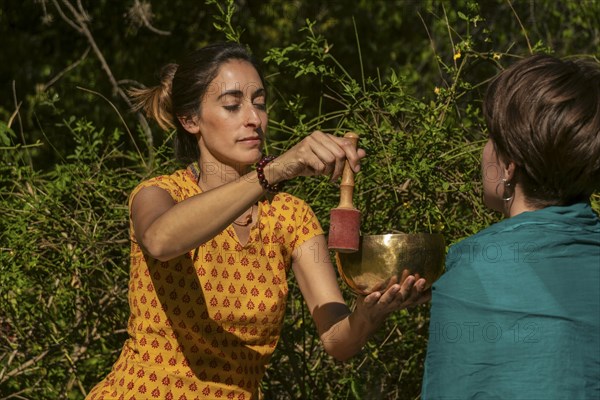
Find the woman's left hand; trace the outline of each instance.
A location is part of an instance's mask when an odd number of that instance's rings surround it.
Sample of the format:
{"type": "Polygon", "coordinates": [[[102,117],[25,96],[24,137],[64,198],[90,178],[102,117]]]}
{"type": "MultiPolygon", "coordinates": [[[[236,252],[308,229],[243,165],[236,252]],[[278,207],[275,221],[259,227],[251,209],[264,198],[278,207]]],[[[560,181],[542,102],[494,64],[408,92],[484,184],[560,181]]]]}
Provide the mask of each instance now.
{"type": "Polygon", "coordinates": [[[426,280],[422,278],[418,279],[411,275],[402,280],[402,284],[394,283],[386,289],[382,291],[376,291],[366,296],[360,296],[357,305],[357,311],[364,313],[368,315],[368,319],[377,324],[382,322],[389,314],[395,311],[425,303],[431,299],[431,289],[426,287],[426,280]]]}

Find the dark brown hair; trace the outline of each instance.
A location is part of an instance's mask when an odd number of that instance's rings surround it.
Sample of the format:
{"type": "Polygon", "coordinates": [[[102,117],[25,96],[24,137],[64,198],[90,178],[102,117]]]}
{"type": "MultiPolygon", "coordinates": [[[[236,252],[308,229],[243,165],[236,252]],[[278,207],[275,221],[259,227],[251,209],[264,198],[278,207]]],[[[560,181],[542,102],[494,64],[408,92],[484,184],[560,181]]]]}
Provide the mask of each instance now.
{"type": "Polygon", "coordinates": [[[264,82],[258,63],[244,46],[233,42],[223,42],[206,46],[191,53],[178,64],[168,64],[163,67],[160,74],[160,85],[153,87],[141,89],[132,89],[128,92],[133,101],[133,110],[143,110],[148,117],[154,119],[163,130],[171,130],[175,128],[177,132],[174,145],[176,158],[185,162],[197,161],[199,155],[199,150],[195,136],[188,133],[180,123],[177,117],[187,117],[200,114],[202,100],[210,84],[217,74],[221,65],[233,59],[243,60],[252,64],[258,72],[262,82],[264,82]]]}
{"type": "Polygon", "coordinates": [[[545,207],[551,205],[563,205],[589,200],[590,195],[600,187],[600,69],[598,63],[581,59],[573,61],[562,60],[548,55],[534,55],[518,62],[502,72],[491,82],[484,99],[483,109],[489,134],[499,156],[506,162],[514,162],[516,166],[516,178],[521,184],[528,203],[536,207],[545,207]]]}

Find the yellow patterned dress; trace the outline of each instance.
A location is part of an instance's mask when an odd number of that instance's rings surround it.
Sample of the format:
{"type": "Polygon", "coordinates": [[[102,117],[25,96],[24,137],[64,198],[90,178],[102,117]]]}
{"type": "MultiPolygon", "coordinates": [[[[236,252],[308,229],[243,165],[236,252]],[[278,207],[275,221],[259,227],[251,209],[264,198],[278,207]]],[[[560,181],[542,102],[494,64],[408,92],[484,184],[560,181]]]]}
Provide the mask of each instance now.
{"type": "MultiPolygon", "coordinates": [[[[213,239],[184,255],[166,262],[154,259],[143,253],[136,241],[131,227],[131,262],[129,291],[130,315],[128,325],[128,338],[119,357],[108,376],[90,391],[87,400],[114,399],[130,400],[151,399],[186,400],[199,399],[228,399],[245,400],[258,398],[259,384],[278,341],[284,315],[288,290],[286,278],[293,250],[303,242],[323,232],[313,212],[305,202],[289,194],[279,193],[270,201],[259,202],[258,220],[251,229],[249,240],[245,245],[240,244],[235,231],[231,225],[213,239]]],[[[157,177],[141,183],[133,192],[130,199],[143,187],[156,186],[168,191],[177,203],[201,192],[190,167],[172,174],[157,177]]]]}

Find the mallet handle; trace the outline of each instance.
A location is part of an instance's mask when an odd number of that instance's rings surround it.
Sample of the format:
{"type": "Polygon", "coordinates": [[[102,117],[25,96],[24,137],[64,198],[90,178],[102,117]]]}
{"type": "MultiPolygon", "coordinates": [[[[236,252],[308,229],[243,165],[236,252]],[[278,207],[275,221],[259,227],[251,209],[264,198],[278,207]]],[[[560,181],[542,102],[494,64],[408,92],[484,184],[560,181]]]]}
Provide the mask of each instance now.
{"type": "MultiPolygon", "coordinates": [[[[343,171],[340,186],[340,202],[338,208],[347,208],[354,209],[353,202],[353,193],[355,184],[354,177],[354,173],[348,161],[346,159],[343,171]]],[[[359,136],[353,132],[347,132],[343,137],[351,141],[355,149],[357,148],[359,136]]]]}

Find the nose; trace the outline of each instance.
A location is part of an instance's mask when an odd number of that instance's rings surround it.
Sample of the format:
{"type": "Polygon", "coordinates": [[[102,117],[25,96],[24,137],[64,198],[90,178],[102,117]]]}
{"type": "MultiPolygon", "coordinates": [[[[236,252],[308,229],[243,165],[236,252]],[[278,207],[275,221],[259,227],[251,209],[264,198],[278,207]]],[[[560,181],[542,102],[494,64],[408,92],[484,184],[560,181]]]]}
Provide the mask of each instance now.
{"type": "Polygon", "coordinates": [[[250,126],[260,127],[262,122],[260,116],[259,112],[257,111],[253,105],[250,105],[246,114],[246,124],[250,126]]]}
{"type": "Polygon", "coordinates": [[[250,105],[248,108],[247,117],[247,123],[250,124],[255,124],[259,125],[261,121],[260,117],[257,110],[252,106],[254,105],[250,105]]]}

